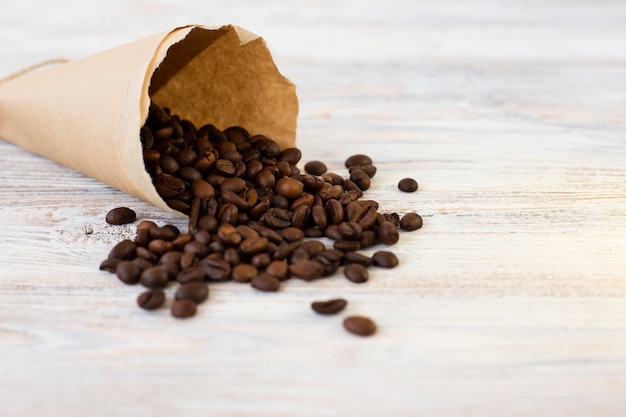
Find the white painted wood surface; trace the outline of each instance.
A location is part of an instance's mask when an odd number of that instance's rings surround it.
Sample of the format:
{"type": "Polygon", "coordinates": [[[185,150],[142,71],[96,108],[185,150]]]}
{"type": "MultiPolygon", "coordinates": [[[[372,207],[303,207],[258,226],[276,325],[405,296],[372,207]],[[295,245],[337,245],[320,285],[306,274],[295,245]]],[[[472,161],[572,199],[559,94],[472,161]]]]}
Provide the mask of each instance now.
{"type": "Polygon", "coordinates": [[[290,281],[279,294],[262,294],[240,284],[216,285],[194,320],[174,321],[165,310],[151,315],[133,306],[139,288],[125,286],[97,268],[115,242],[134,234],[133,227],[106,226],[103,215],[119,204],[135,208],[142,218],[184,225],[182,221],[96,181],[0,140],[0,416],[158,416],[623,416],[626,412],[626,37],[626,3],[619,1],[353,1],[180,1],[16,2],[0,1],[0,76],[49,58],[83,56],[182,24],[238,24],[265,37],[280,69],[298,85],[301,112],[298,142],[307,160],[322,159],[340,174],[343,159],[355,151],[371,154],[380,169],[368,194],[389,211],[416,211],[424,216],[423,230],[402,236],[395,248],[402,265],[393,271],[373,270],[371,282],[357,286],[340,277],[313,283],[290,281]],[[366,340],[349,335],[341,327],[341,317],[317,317],[309,310],[310,301],[340,295],[351,301],[346,314],[367,314],[377,321],[380,333],[366,340]],[[403,194],[394,189],[398,178],[414,176],[421,185],[417,194],[403,194]]]}

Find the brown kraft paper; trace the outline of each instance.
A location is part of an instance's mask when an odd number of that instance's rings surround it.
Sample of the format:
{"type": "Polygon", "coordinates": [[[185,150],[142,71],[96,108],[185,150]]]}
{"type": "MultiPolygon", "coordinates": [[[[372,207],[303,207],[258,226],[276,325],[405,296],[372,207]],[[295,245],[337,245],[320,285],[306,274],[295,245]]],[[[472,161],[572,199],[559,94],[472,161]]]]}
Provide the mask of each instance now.
{"type": "Polygon", "coordinates": [[[147,117],[151,99],[199,127],[210,122],[221,129],[234,125],[244,126],[251,134],[263,134],[277,141],[282,149],[295,146],[298,105],[294,84],[280,74],[263,39],[237,26],[210,27],[191,25],[174,29],[84,58],[34,71],[0,82],[0,137],[38,154],[81,172],[172,213],[182,214],[169,208],[156,191],[144,166],[139,132],[147,117]]]}

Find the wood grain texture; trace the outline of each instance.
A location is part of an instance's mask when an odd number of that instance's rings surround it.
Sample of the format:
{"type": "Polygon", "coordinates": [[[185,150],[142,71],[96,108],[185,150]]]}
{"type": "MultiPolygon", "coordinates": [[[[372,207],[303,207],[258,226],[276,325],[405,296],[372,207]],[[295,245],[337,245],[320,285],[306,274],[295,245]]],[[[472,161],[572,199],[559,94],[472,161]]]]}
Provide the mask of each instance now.
{"type": "Polygon", "coordinates": [[[396,270],[372,270],[370,283],[358,286],[339,276],[315,283],[290,280],[278,294],[265,294],[235,283],[212,286],[210,298],[192,321],[173,320],[166,310],[150,314],[134,306],[139,288],[125,286],[97,268],[115,242],[134,235],[134,226],[108,226],[103,219],[108,209],[122,205],[133,207],[141,218],[185,227],[183,221],[94,180],[0,140],[0,414],[13,417],[201,415],[230,416],[624,416],[626,408],[626,108],[626,8],[621,1],[410,1],[224,2],[106,1],[80,5],[27,0],[0,8],[0,77],[44,59],[86,55],[179,25],[236,23],[265,37],[280,69],[297,84],[301,110],[297,140],[306,160],[326,160],[330,169],[344,175],[343,160],[355,151],[372,155],[379,169],[367,196],[380,202],[382,211],[419,212],[425,220],[421,231],[402,233],[400,243],[392,248],[402,263],[396,270]],[[346,314],[365,314],[377,320],[379,334],[365,339],[346,334],[340,323],[346,314]],[[309,308],[310,302],[339,295],[351,302],[341,317],[318,317],[309,308]],[[406,175],[417,179],[421,189],[412,195],[399,192],[395,183],[406,175]]]}

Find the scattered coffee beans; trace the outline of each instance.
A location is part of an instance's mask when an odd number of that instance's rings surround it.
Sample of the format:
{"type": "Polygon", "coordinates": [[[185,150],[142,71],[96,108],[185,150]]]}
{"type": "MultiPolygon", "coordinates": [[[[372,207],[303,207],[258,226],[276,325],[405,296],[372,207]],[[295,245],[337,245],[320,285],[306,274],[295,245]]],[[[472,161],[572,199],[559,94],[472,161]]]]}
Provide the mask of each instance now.
{"type": "Polygon", "coordinates": [[[361,336],[370,336],[376,332],[376,325],[370,318],[362,316],[351,316],[344,319],[343,324],[345,329],[351,333],[361,336]]]}
{"type": "MultiPolygon", "coordinates": [[[[127,239],[114,246],[99,268],[114,273],[126,284],[139,284],[150,289],[138,297],[137,304],[144,309],[159,308],[165,301],[164,289],[171,284],[177,285],[170,313],[179,319],[196,315],[197,306],[209,297],[208,283],[232,280],[250,285],[260,291],[277,291],[283,281],[292,277],[309,281],[330,277],[343,265],[346,278],[359,284],[368,281],[368,266],[391,268],[398,264],[398,258],[390,251],[378,251],[371,257],[358,252],[381,244],[389,246],[398,243],[399,229],[414,230],[421,228],[422,218],[414,213],[403,215],[380,212],[378,202],[362,198],[376,172],[376,167],[369,155],[355,154],[346,159],[347,177],[327,171],[327,166],[321,161],[306,162],[303,173],[297,166],[303,156],[298,148],[280,149],[275,140],[259,134],[252,135],[244,128],[236,126],[221,130],[209,124],[198,127],[153,103],[140,135],[144,153],[144,163],[158,193],[170,207],[188,215],[188,232],[182,232],[173,225],[160,226],[147,220],[138,223],[135,241],[127,239]],[[324,237],[333,240],[332,248],[317,239],[324,237]]],[[[362,317],[348,317],[344,323],[345,328],[356,334],[368,335],[376,331],[373,321],[362,317]]],[[[120,207],[107,213],[107,223],[120,224],[136,221],[136,214],[128,208],[120,207]]],[[[312,308],[320,314],[335,314],[346,306],[344,299],[313,303],[312,308]]],[[[418,183],[406,178],[397,186],[404,191],[415,191],[418,183]]]]}
{"type": "Polygon", "coordinates": [[[418,187],[418,184],[414,179],[410,178],[404,178],[399,181],[398,186],[399,190],[409,193],[417,191],[418,187]]]}
{"type": "Polygon", "coordinates": [[[317,301],[312,303],[311,307],[316,313],[324,315],[331,315],[336,314],[343,310],[347,305],[347,301],[344,299],[338,298],[325,301],[317,301]]]}
{"type": "Polygon", "coordinates": [[[125,207],[120,207],[112,209],[108,212],[105,219],[107,223],[114,225],[119,225],[131,223],[135,221],[137,217],[135,211],[129,208],[125,207]]]}

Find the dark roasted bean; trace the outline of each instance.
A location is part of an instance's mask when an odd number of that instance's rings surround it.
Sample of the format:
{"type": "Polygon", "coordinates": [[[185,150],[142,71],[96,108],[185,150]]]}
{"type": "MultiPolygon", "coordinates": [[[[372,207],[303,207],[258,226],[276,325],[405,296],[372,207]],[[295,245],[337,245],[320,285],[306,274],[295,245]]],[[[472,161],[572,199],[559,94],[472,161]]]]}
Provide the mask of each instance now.
{"type": "Polygon", "coordinates": [[[166,286],[169,279],[169,275],[167,270],[161,266],[156,266],[147,269],[142,272],[139,279],[140,284],[148,288],[154,289],[155,288],[162,288],[166,286]]]}
{"type": "Polygon", "coordinates": [[[325,207],[326,212],[329,224],[337,225],[344,221],[344,209],[340,202],[335,199],[331,199],[326,202],[325,207]]]}
{"type": "Polygon", "coordinates": [[[165,294],[163,290],[159,289],[154,289],[143,292],[139,295],[137,299],[137,303],[140,308],[148,310],[152,310],[156,309],[160,307],[164,304],[165,300],[165,294]]]}
{"type": "Polygon", "coordinates": [[[285,261],[279,260],[275,260],[268,264],[266,268],[266,272],[271,275],[274,276],[280,280],[284,280],[288,278],[289,274],[288,265],[285,261]]]}
{"type": "Polygon", "coordinates": [[[217,259],[205,258],[199,261],[198,266],[202,267],[205,273],[209,280],[216,281],[223,281],[229,279],[232,269],[230,263],[222,259],[217,259]]]}
{"type": "Polygon", "coordinates": [[[137,246],[136,243],[128,239],[124,239],[113,247],[109,254],[108,258],[117,258],[123,260],[130,260],[136,257],[136,250],[137,246]]]}
{"type": "Polygon", "coordinates": [[[204,281],[206,277],[205,271],[202,267],[196,266],[194,267],[189,267],[181,270],[176,276],[177,281],[182,284],[193,281],[204,281]]]}
{"type": "Polygon", "coordinates": [[[373,265],[385,268],[392,268],[396,267],[399,263],[397,256],[394,253],[387,251],[376,251],[372,256],[372,263],[373,265]]]}
{"type": "Polygon", "coordinates": [[[354,182],[358,186],[361,191],[364,191],[370,188],[371,183],[370,178],[365,172],[359,169],[354,169],[350,174],[350,180],[354,182]]]}
{"type": "Polygon", "coordinates": [[[139,280],[139,278],[142,272],[141,268],[137,264],[132,261],[124,260],[126,261],[121,261],[116,265],[115,272],[120,281],[124,282],[126,284],[136,284],[139,280]]]}
{"type": "Polygon", "coordinates": [[[368,272],[366,267],[361,264],[357,263],[350,263],[345,266],[344,270],[344,274],[347,279],[353,282],[358,283],[362,283],[367,282],[369,277],[368,272]]]}
{"type": "Polygon", "coordinates": [[[346,168],[350,168],[351,166],[360,165],[369,165],[374,164],[372,160],[369,156],[361,154],[356,154],[347,158],[345,162],[345,166],[346,168]]]}
{"type": "Polygon", "coordinates": [[[289,177],[282,177],[276,182],[275,189],[276,193],[285,197],[291,200],[293,200],[301,196],[303,192],[304,188],[303,183],[299,181],[289,177]]]}
{"type": "Polygon", "coordinates": [[[410,178],[402,178],[398,183],[398,189],[404,192],[408,193],[417,191],[418,187],[418,184],[414,179],[410,178]]]}
{"type": "Polygon", "coordinates": [[[191,317],[195,315],[197,311],[197,305],[193,301],[184,299],[182,300],[176,300],[172,303],[171,308],[171,313],[173,317],[178,318],[187,318],[191,317]]]}
{"type": "Polygon", "coordinates": [[[423,223],[422,217],[415,213],[407,213],[402,217],[400,221],[400,225],[401,229],[408,231],[413,231],[421,228],[423,223]]]}
{"type": "Polygon", "coordinates": [[[302,156],[300,149],[292,147],[293,148],[286,148],[280,152],[277,158],[279,161],[283,161],[287,162],[292,165],[296,165],[300,160],[302,156]]]}
{"type": "Polygon", "coordinates": [[[347,300],[339,298],[337,299],[332,299],[325,301],[320,301],[312,302],[311,307],[316,313],[324,315],[331,315],[336,314],[344,310],[347,305],[347,300]]]}
{"type": "Polygon", "coordinates": [[[207,284],[201,281],[190,281],[179,286],[175,293],[175,300],[190,300],[197,304],[204,302],[208,298],[209,292],[207,284]]]}
{"type": "Polygon", "coordinates": [[[251,282],[251,286],[261,291],[267,292],[271,292],[278,291],[280,284],[280,280],[276,277],[267,273],[261,273],[252,278],[251,282]]]}
{"type": "Polygon", "coordinates": [[[379,226],[377,232],[379,240],[383,243],[387,245],[393,245],[398,242],[399,238],[399,234],[396,225],[389,221],[383,221],[379,226]]]}
{"type": "Polygon", "coordinates": [[[351,333],[360,336],[369,336],[375,333],[377,328],[375,323],[369,318],[362,316],[351,316],[344,319],[343,324],[344,328],[351,333]]]}
{"type": "Polygon", "coordinates": [[[333,248],[337,250],[339,250],[343,252],[353,252],[358,250],[361,249],[361,245],[360,241],[356,240],[346,240],[342,239],[340,240],[336,240],[333,244],[333,248]]]}
{"type": "Polygon", "coordinates": [[[339,224],[339,231],[342,235],[344,240],[360,240],[363,230],[359,224],[355,222],[343,222],[339,224]]]}
{"type": "Polygon", "coordinates": [[[370,164],[368,165],[356,165],[349,167],[349,172],[351,175],[353,171],[358,169],[359,170],[363,171],[370,179],[374,177],[377,171],[377,170],[376,166],[370,164]]]}
{"type": "Polygon", "coordinates": [[[315,161],[310,161],[305,164],[304,167],[306,173],[311,175],[320,176],[326,173],[327,171],[327,165],[320,161],[314,160],[315,161]]]}
{"type": "Polygon", "coordinates": [[[119,225],[131,223],[135,221],[137,217],[136,212],[129,208],[125,207],[120,207],[112,209],[108,212],[105,219],[107,223],[114,225],[119,225]]]}
{"type": "Polygon", "coordinates": [[[369,267],[372,263],[372,262],[371,258],[361,253],[355,252],[349,252],[345,253],[345,261],[347,264],[350,263],[355,263],[360,264],[366,267],[369,267]]]}
{"type": "Polygon", "coordinates": [[[324,271],[322,265],[319,263],[311,260],[303,259],[298,259],[297,261],[289,265],[289,271],[291,275],[307,281],[323,277],[324,271]]]}
{"type": "Polygon", "coordinates": [[[115,272],[117,265],[123,260],[116,258],[108,258],[101,262],[99,269],[105,271],[112,273],[116,273],[115,272]]]}
{"type": "Polygon", "coordinates": [[[258,268],[250,264],[238,264],[233,267],[231,275],[233,280],[239,282],[246,283],[251,281],[254,277],[258,275],[258,268]]]}

